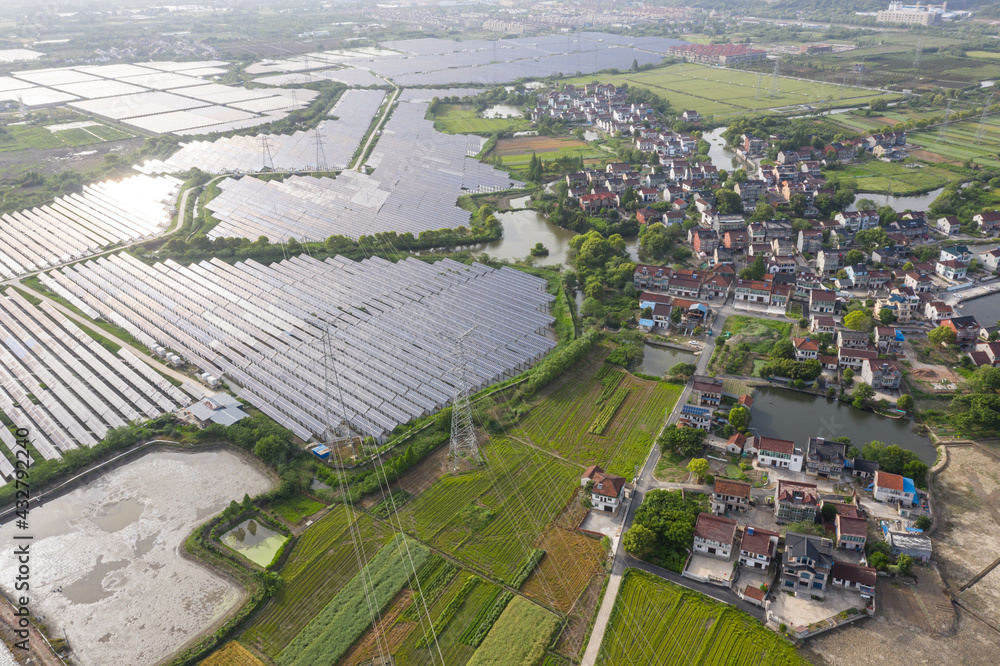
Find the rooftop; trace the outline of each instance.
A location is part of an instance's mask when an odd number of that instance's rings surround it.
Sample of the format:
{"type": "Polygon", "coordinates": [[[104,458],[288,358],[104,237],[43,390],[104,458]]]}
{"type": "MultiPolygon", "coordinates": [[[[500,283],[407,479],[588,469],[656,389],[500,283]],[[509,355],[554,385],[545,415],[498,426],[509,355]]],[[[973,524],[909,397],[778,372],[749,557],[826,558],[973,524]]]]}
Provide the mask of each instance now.
{"type": "Polygon", "coordinates": [[[717,516],[710,513],[699,513],[694,532],[695,537],[722,543],[732,543],[735,537],[737,524],[735,520],[721,516],[717,516]]]}

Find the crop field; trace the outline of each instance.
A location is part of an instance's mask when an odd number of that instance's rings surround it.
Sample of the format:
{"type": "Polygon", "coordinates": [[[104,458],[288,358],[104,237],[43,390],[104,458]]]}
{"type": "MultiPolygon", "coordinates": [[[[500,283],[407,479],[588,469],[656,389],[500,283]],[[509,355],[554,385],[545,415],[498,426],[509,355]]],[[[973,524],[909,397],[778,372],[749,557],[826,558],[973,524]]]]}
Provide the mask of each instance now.
{"type": "MultiPolygon", "coordinates": [[[[275,657],[337,593],[357,572],[357,560],[353,542],[348,531],[348,515],[345,506],[338,506],[306,530],[295,544],[286,563],[279,572],[283,580],[282,588],[256,618],[243,635],[241,640],[270,656],[275,657]]],[[[365,515],[359,515],[356,520],[362,536],[359,553],[366,562],[389,540],[389,530],[365,515]]]]}
{"type": "Polygon", "coordinates": [[[258,658],[239,643],[235,641],[231,641],[201,662],[200,666],[265,666],[258,658]]]}
{"type": "Polygon", "coordinates": [[[294,524],[324,508],[323,503],[300,494],[292,497],[283,499],[273,503],[268,508],[290,524],[294,524]]]}
{"type": "Polygon", "coordinates": [[[468,666],[519,666],[539,663],[560,620],[550,612],[521,597],[515,597],[506,608],[483,642],[468,662],[468,666]]]}
{"type": "Polygon", "coordinates": [[[905,166],[909,161],[902,163],[888,163],[873,159],[856,164],[848,164],[837,170],[830,171],[825,175],[843,178],[854,178],[858,185],[858,192],[863,193],[867,192],[886,193],[894,195],[906,195],[926,192],[944,186],[954,178],[955,174],[945,169],[928,165],[905,166]]]}
{"type": "Polygon", "coordinates": [[[552,383],[532,402],[529,413],[511,436],[531,441],[583,466],[599,464],[610,473],[629,477],[633,475],[635,465],[641,465],[662,425],[666,414],[674,405],[681,391],[679,386],[625,375],[615,388],[615,393],[602,403],[599,398],[604,388],[598,375],[602,365],[597,358],[596,362],[579,364],[552,383]],[[598,422],[605,405],[624,389],[628,394],[598,435],[589,431],[598,422]]]}
{"type": "MultiPolygon", "coordinates": [[[[778,92],[774,98],[769,96],[770,76],[763,77],[761,99],[757,99],[757,73],[686,63],[639,72],[633,72],[601,77],[601,82],[618,84],[625,83],[652,91],[669,102],[676,109],[694,109],[705,115],[723,115],[797,105],[818,105],[822,103],[849,101],[859,104],[879,95],[868,90],[847,86],[780,77],[778,81],[778,92]]],[[[567,80],[568,83],[587,83],[593,80],[592,75],[567,80]]]]}
{"type": "Polygon", "coordinates": [[[441,104],[437,105],[433,118],[437,128],[443,131],[452,133],[481,134],[489,134],[494,132],[507,130],[514,131],[524,130],[530,128],[530,123],[522,118],[484,118],[479,116],[475,109],[468,105],[456,104],[441,104]]]}
{"type": "Polygon", "coordinates": [[[504,581],[511,581],[531,550],[531,543],[564,508],[578,487],[581,469],[517,442],[494,437],[481,450],[487,463],[482,467],[458,476],[447,476],[409,502],[398,514],[403,528],[425,542],[504,581]],[[463,518],[462,509],[474,503],[486,508],[491,516],[484,524],[468,525],[463,518]]]}
{"type": "Polygon", "coordinates": [[[16,125],[5,127],[6,133],[0,136],[0,152],[35,149],[44,149],[100,143],[106,141],[131,138],[133,136],[113,128],[102,125],[95,125],[84,128],[68,129],[54,132],[46,127],[39,125],[16,125]]]}
{"type": "Polygon", "coordinates": [[[969,120],[952,123],[948,126],[946,138],[943,142],[938,140],[938,128],[934,127],[907,133],[907,143],[930,154],[939,156],[942,160],[957,163],[963,163],[968,160],[980,165],[1000,168],[1000,116],[990,116],[984,127],[984,136],[981,144],[976,144],[975,139],[979,124],[979,120],[969,120]]]}
{"type": "Polygon", "coordinates": [[[626,571],[596,663],[608,666],[622,664],[699,664],[705,666],[798,666],[807,664],[796,652],[792,644],[764,627],[753,617],[732,607],[638,570],[631,569],[626,571]]]}
{"type": "Polygon", "coordinates": [[[576,531],[553,525],[543,533],[535,543],[533,547],[545,550],[547,555],[521,589],[526,595],[568,613],[592,576],[598,573],[605,552],[598,539],[586,536],[576,531]]]}
{"type": "Polygon", "coordinates": [[[607,161],[608,154],[584,141],[562,137],[533,136],[504,139],[498,141],[488,156],[500,156],[504,166],[512,168],[527,168],[533,154],[544,161],[549,161],[564,157],[583,158],[586,164],[588,160],[592,162],[607,161]]]}

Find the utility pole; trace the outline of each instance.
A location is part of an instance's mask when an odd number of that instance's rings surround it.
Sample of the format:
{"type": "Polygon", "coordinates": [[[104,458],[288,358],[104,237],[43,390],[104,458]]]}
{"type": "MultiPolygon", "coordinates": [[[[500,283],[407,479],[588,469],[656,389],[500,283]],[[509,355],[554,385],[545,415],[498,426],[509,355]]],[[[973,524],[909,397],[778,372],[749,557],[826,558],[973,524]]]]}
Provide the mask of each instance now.
{"type": "Polygon", "coordinates": [[[468,385],[466,379],[466,359],[464,353],[465,340],[472,333],[471,329],[459,336],[455,341],[456,351],[454,380],[455,384],[452,405],[451,433],[449,455],[452,459],[453,469],[458,470],[460,458],[467,457],[479,464],[480,458],[475,430],[472,418],[468,385]]]}

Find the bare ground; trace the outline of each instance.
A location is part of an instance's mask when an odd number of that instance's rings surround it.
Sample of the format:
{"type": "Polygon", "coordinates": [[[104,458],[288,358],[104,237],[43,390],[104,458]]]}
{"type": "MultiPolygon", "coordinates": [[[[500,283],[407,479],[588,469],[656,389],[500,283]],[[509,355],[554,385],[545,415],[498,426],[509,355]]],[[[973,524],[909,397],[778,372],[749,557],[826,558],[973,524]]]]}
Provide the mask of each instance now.
{"type": "Polygon", "coordinates": [[[355,644],[341,662],[346,666],[354,666],[371,662],[383,653],[390,654],[396,650],[403,642],[414,625],[410,622],[397,622],[398,617],[409,607],[414,593],[408,589],[404,589],[381,616],[377,631],[369,628],[355,644]]]}
{"type": "MultiPolygon", "coordinates": [[[[448,460],[449,446],[441,445],[429,455],[403,474],[400,478],[390,484],[390,492],[401,488],[415,496],[427,489],[445,474],[449,472],[448,460]]],[[[382,493],[375,492],[369,495],[361,501],[360,506],[365,509],[369,509],[383,499],[382,493]]],[[[479,440],[484,441],[485,437],[479,440]]]]}

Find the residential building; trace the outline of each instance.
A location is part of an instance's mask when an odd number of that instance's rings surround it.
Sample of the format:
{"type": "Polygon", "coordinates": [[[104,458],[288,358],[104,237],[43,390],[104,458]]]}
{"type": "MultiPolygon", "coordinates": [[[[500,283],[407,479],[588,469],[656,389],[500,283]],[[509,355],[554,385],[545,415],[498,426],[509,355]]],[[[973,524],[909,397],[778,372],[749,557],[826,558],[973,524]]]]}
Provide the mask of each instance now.
{"type": "Polygon", "coordinates": [[[817,262],[816,266],[821,275],[830,277],[836,275],[836,273],[844,267],[844,259],[847,252],[833,250],[821,249],[817,255],[817,262]]]}
{"type": "Polygon", "coordinates": [[[839,442],[827,441],[821,437],[811,437],[808,443],[808,449],[805,459],[805,471],[806,475],[819,478],[840,480],[845,466],[847,445],[839,442]]]}
{"type": "Polygon", "coordinates": [[[799,361],[813,360],[818,358],[819,346],[817,342],[809,338],[793,338],[793,343],[795,350],[795,359],[799,361]]]}
{"type": "Polygon", "coordinates": [[[835,311],[836,303],[836,296],[835,292],[829,290],[811,289],[809,295],[809,311],[812,313],[826,313],[830,314],[835,311]]]}
{"type": "Polygon", "coordinates": [[[690,61],[713,65],[730,65],[750,62],[763,61],[766,57],[766,51],[761,49],[755,49],[746,44],[738,44],[726,43],[705,45],[699,44],[686,44],[678,46],[671,46],[668,50],[668,56],[683,58],[690,61]]]}
{"type": "Polygon", "coordinates": [[[981,342],[977,344],[975,350],[969,352],[969,356],[977,366],[985,366],[1000,367],[1000,341],[992,342],[981,342]]]}
{"type": "Polygon", "coordinates": [[[818,230],[810,229],[808,230],[800,230],[798,235],[797,244],[797,248],[801,254],[814,254],[819,252],[822,248],[822,231],[818,230]]]}
{"type": "Polygon", "coordinates": [[[819,497],[816,485],[810,483],[790,481],[779,479],[777,485],[774,498],[775,514],[778,522],[792,522],[815,521],[819,506],[819,497]]]}
{"type": "Polygon", "coordinates": [[[778,467],[795,472],[802,472],[803,451],[792,441],[760,436],[757,443],[758,455],[758,467],[778,467]]]}
{"type": "Polygon", "coordinates": [[[693,548],[694,553],[708,556],[727,561],[731,559],[737,524],[735,520],[710,513],[704,512],[698,515],[694,531],[693,548]]]}
{"type": "Polygon", "coordinates": [[[871,350],[852,349],[840,348],[838,351],[838,358],[841,370],[849,368],[856,373],[861,373],[863,364],[867,360],[875,360],[879,357],[877,351],[871,350]]]}
{"type": "Polygon", "coordinates": [[[880,470],[875,473],[874,488],[874,498],[879,501],[896,504],[906,507],[912,506],[916,502],[917,492],[912,479],[880,470]]]}
{"type": "Polygon", "coordinates": [[[692,400],[693,404],[698,405],[718,406],[721,403],[723,382],[719,379],[701,375],[693,375],[692,400]]]}
{"type": "Polygon", "coordinates": [[[831,574],[832,584],[839,587],[857,590],[863,599],[870,599],[874,597],[878,572],[873,568],[836,560],[833,564],[831,574]]]}
{"type": "Polygon", "coordinates": [[[853,477],[868,480],[874,480],[875,473],[879,470],[879,463],[876,461],[871,461],[860,458],[853,458],[850,463],[851,472],[853,477]]]}
{"type": "Polygon", "coordinates": [[[935,266],[935,272],[940,276],[950,280],[964,280],[966,277],[968,265],[956,260],[950,260],[944,261],[938,260],[935,266]]]}
{"type": "Polygon", "coordinates": [[[936,226],[937,230],[950,236],[953,235],[957,235],[960,231],[960,222],[956,216],[947,216],[937,219],[936,226]]]}
{"type": "Polygon", "coordinates": [[[744,528],[740,543],[740,549],[739,562],[741,566],[758,569],[767,570],[777,551],[780,535],[776,532],[749,525],[744,528]]]}
{"type": "Polygon", "coordinates": [[[708,229],[692,229],[690,233],[690,241],[696,253],[707,255],[713,253],[715,249],[719,247],[720,243],[719,235],[716,231],[708,229]]]}
{"type": "Polygon", "coordinates": [[[832,543],[829,539],[792,532],[787,532],[785,539],[785,550],[782,563],[781,590],[794,592],[797,597],[813,596],[823,598],[834,563],[832,543]]]}
{"type": "Polygon", "coordinates": [[[860,377],[862,381],[876,390],[889,391],[898,390],[902,379],[902,371],[898,362],[891,359],[866,359],[862,366],[860,377]]]}
{"type": "Polygon", "coordinates": [[[853,349],[867,349],[869,344],[869,333],[863,331],[845,330],[839,330],[837,336],[837,346],[842,348],[853,349]]]}
{"type": "Polygon", "coordinates": [[[939,301],[928,301],[924,308],[924,313],[926,318],[933,322],[938,322],[953,317],[954,311],[951,306],[939,301]]]}
{"type": "Polygon", "coordinates": [[[984,212],[974,215],[972,219],[978,226],[980,231],[984,233],[989,234],[1000,230],[1000,212],[996,211],[984,211],[984,212]]]}
{"type": "Polygon", "coordinates": [[[638,264],[633,275],[633,283],[637,289],[646,289],[662,291],[667,291],[672,270],[670,267],[655,266],[638,264]]]}
{"type": "Polygon", "coordinates": [[[877,211],[872,210],[870,211],[860,211],[842,212],[838,213],[834,216],[834,220],[838,222],[840,226],[854,233],[859,231],[872,229],[878,226],[879,222],[879,217],[877,211]]]}
{"type": "Polygon", "coordinates": [[[734,297],[736,301],[741,301],[766,304],[770,302],[771,284],[763,281],[737,279],[735,286],[735,293],[734,297]]]}
{"type": "Polygon", "coordinates": [[[933,282],[930,278],[915,271],[907,271],[904,275],[904,285],[913,289],[915,293],[922,293],[932,291],[934,288],[933,282]]]}
{"type": "Polygon", "coordinates": [[[980,253],[979,258],[985,268],[994,272],[1000,269],[1000,248],[995,248],[981,253],[980,253]]]}
{"type": "Polygon", "coordinates": [[[723,243],[726,248],[734,252],[743,252],[748,247],[749,241],[749,233],[744,229],[725,231],[723,243]]]}
{"type": "Polygon", "coordinates": [[[770,306],[784,309],[787,308],[788,303],[792,290],[792,285],[780,283],[773,284],[769,302],[770,306]]]}
{"type": "MultiPolygon", "coordinates": [[[[721,273],[714,273],[706,278],[702,285],[702,294],[705,298],[710,299],[722,297],[724,301],[728,294],[732,280],[729,276],[721,273]]],[[[718,254],[720,250],[716,249],[718,263],[718,254]]]]}
{"type": "Polygon", "coordinates": [[[836,323],[833,317],[825,315],[814,315],[811,320],[810,331],[817,333],[828,333],[833,334],[836,330],[836,323]]]}
{"type": "Polygon", "coordinates": [[[869,285],[869,270],[867,266],[863,264],[856,264],[852,265],[847,265],[844,270],[851,281],[853,288],[867,289],[869,285]]]}
{"type": "Polygon", "coordinates": [[[860,552],[864,550],[867,537],[867,522],[865,519],[845,516],[838,513],[835,517],[836,541],[837,547],[860,552]]]}
{"type": "Polygon", "coordinates": [[[902,332],[895,328],[890,326],[876,326],[875,331],[875,343],[878,350],[883,353],[896,353],[901,351],[904,338],[902,332]]]}
{"type": "Polygon", "coordinates": [[[978,323],[974,316],[952,317],[941,321],[941,325],[950,328],[956,332],[956,344],[963,345],[971,344],[976,342],[980,328],[978,323]]]}
{"type": "Polygon", "coordinates": [[[714,491],[711,496],[710,500],[712,512],[718,514],[736,511],[745,512],[749,510],[751,483],[727,479],[716,478],[714,484],[714,491]]]}
{"type": "Polygon", "coordinates": [[[594,481],[591,490],[591,507],[602,512],[617,513],[623,499],[626,481],[623,477],[608,474],[598,466],[592,466],[587,468],[581,480],[584,485],[589,481],[594,481]]]}
{"type": "Polygon", "coordinates": [[[707,431],[711,429],[712,408],[699,406],[685,403],[682,407],[680,416],[678,420],[678,425],[682,427],[691,427],[707,431]]]}
{"type": "Polygon", "coordinates": [[[932,558],[932,542],[930,538],[922,534],[894,530],[890,530],[885,534],[885,539],[889,546],[891,554],[896,557],[902,554],[906,554],[915,560],[926,563],[932,558]]]}
{"type": "Polygon", "coordinates": [[[970,251],[968,247],[964,245],[941,247],[939,255],[938,261],[956,261],[967,266],[971,263],[974,253],[970,251]]]}

